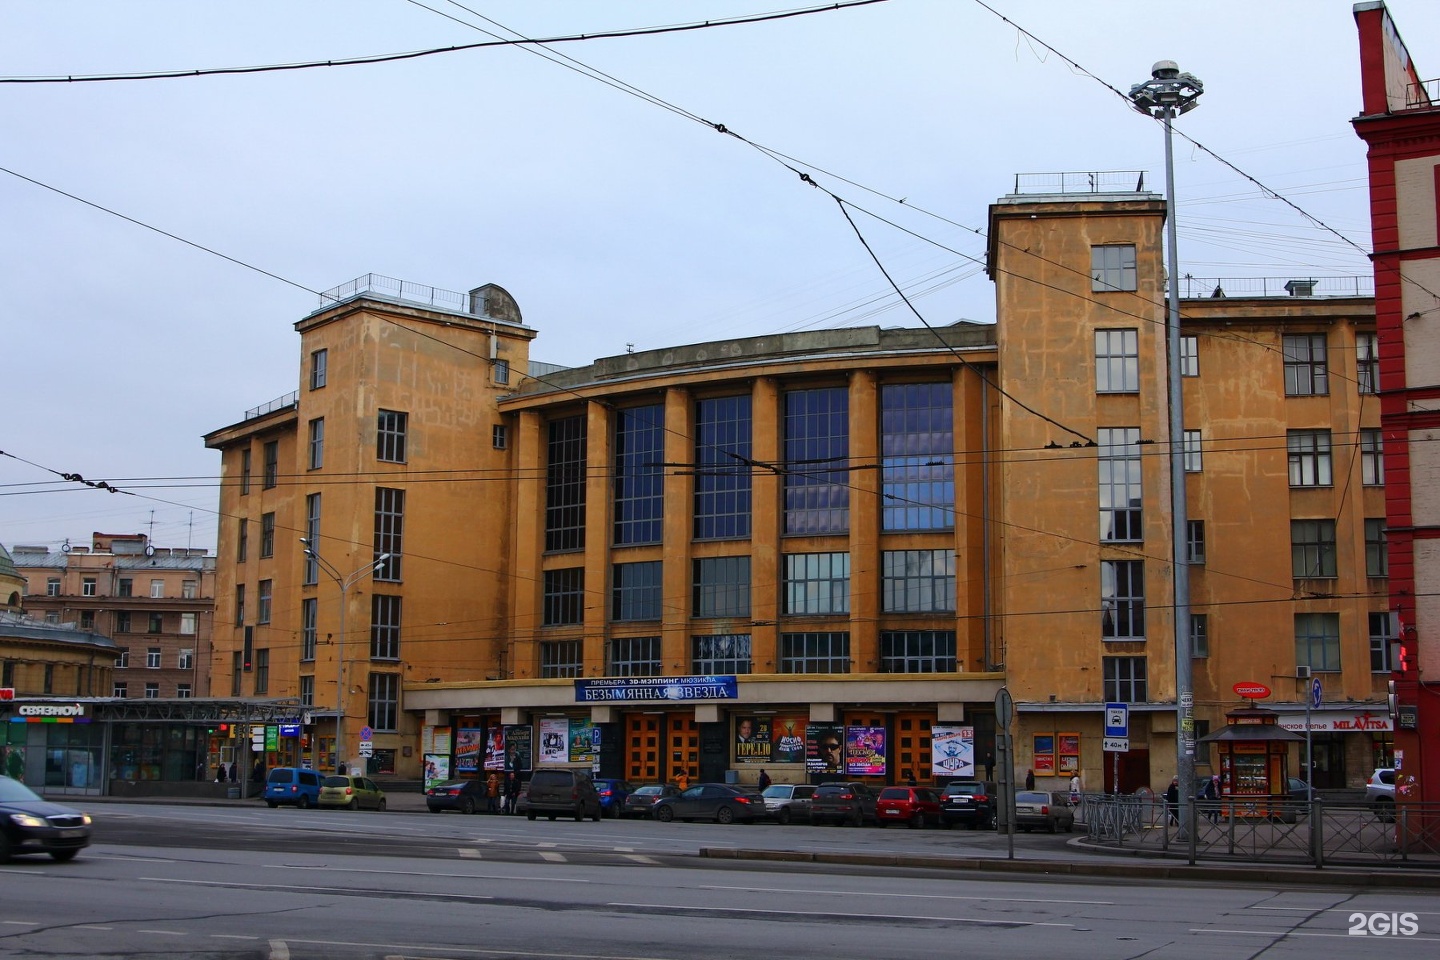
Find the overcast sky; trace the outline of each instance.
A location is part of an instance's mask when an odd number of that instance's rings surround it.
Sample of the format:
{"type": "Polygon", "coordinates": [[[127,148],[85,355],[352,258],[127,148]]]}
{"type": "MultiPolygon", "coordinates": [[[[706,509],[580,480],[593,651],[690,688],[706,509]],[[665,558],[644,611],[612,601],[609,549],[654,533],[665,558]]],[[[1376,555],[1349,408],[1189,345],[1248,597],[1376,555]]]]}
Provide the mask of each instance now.
{"type": "MultiPolygon", "coordinates": [[[[509,289],[538,336],[532,358],[572,366],[623,352],[712,339],[851,325],[915,326],[832,199],[753,145],[781,154],[847,202],[865,238],[930,323],[994,319],[994,290],[983,269],[987,205],[1013,189],[1016,173],[1147,171],[1146,185],[1163,192],[1163,131],[1116,97],[1168,58],[1205,82],[1201,107],[1176,122],[1179,130],[1340,234],[1328,232],[1185,140],[1176,141],[1181,273],[1201,277],[1370,277],[1364,148],[1349,123],[1360,107],[1356,25],[1345,0],[1217,0],[1174,7],[1148,0],[894,0],[787,19],[662,35],[556,44],[551,50],[614,78],[608,85],[518,47],[477,49],[387,63],[250,74],[86,83],[0,84],[0,258],[7,407],[0,438],[0,543],[88,543],[92,532],[151,532],[157,545],[214,547],[219,457],[200,438],[298,387],[299,339],[292,325],[318,305],[317,293],[371,272],[460,292],[490,281],[509,289]],[[56,476],[68,472],[139,495],[113,494],[56,476]],[[95,208],[99,206],[214,252],[206,252],[95,208]],[[615,88],[629,83],[668,108],[615,88]],[[693,115],[745,138],[722,136],[693,115]]],[[[504,36],[555,37],[801,9],[757,0],[515,0],[457,5],[438,0],[251,0],[241,3],[9,0],[0,7],[0,78],[86,76],[323,61],[469,44],[504,36]]],[[[1440,76],[1440,2],[1393,0],[1388,5],[1423,77],[1440,76]]]]}

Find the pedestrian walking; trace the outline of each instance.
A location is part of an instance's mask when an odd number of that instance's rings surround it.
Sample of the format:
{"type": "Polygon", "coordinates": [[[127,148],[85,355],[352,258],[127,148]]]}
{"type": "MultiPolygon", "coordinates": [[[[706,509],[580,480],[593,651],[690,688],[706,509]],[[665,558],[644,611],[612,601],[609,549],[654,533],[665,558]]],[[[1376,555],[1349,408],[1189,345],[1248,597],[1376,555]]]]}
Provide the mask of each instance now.
{"type": "Polygon", "coordinates": [[[1219,775],[1214,775],[1204,784],[1200,797],[1206,818],[1212,823],[1218,823],[1220,814],[1219,797],[1219,775]]]}
{"type": "Polygon", "coordinates": [[[676,776],[675,781],[678,788],[683,792],[688,789],[690,782],[690,776],[687,770],[682,769],[676,776]]]}
{"type": "Polygon", "coordinates": [[[498,813],[499,809],[499,794],[500,784],[499,775],[492,771],[487,778],[486,783],[487,811],[491,813],[498,813]]]}
{"type": "Polygon", "coordinates": [[[1025,789],[1032,792],[1035,788],[1035,777],[1033,769],[1027,769],[1027,773],[1025,779],[1025,789]]]}
{"type": "Polygon", "coordinates": [[[1078,773],[1072,775],[1069,784],[1069,805],[1076,808],[1079,804],[1081,799],[1081,782],[1078,773]]]}
{"type": "Polygon", "coordinates": [[[520,789],[520,783],[518,774],[512,771],[506,776],[505,787],[504,809],[507,814],[514,815],[520,789]]]}
{"type": "Polygon", "coordinates": [[[762,769],[757,780],[757,788],[762,792],[772,784],[772,779],[764,769],[762,769]]]}
{"type": "Polygon", "coordinates": [[[1169,825],[1179,825],[1179,788],[1178,777],[1175,777],[1170,783],[1164,794],[1167,810],[1167,821],[1169,825]]]}
{"type": "Polygon", "coordinates": [[[216,767],[215,782],[226,782],[228,778],[228,774],[226,764],[221,760],[216,767]]]}

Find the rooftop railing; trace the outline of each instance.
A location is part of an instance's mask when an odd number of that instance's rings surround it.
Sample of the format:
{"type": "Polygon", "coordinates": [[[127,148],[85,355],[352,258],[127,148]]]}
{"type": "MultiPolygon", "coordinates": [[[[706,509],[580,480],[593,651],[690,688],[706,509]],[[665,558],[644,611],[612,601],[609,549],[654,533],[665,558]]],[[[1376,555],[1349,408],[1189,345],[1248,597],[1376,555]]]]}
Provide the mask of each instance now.
{"type": "Polygon", "coordinates": [[[429,306],[462,313],[470,312],[471,295],[375,274],[366,274],[356,279],[320,293],[320,307],[327,307],[363,294],[375,294],[406,302],[429,306]]]}
{"type": "Polygon", "coordinates": [[[1435,106],[1440,99],[1440,79],[1434,79],[1407,85],[1406,103],[1407,109],[1429,108],[1435,106]]]}
{"type": "Polygon", "coordinates": [[[246,411],[245,417],[243,419],[247,421],[267,414],[284,407],[293,405],[298,402],[298,391],[294,391],[288,394],[246,411]]]}
{"type": "Polygon", "coordinates": [[[1194,277],[1187,274],[1180,279],[1180,297],[1190,299],[1233,297],[1365,297],[1374,295],[1374,276],[1307,278],[1206,278],[1194,277]]]}
{"type": "Polygon", "coordinates": [[[1102,194],[1145,192],[1145,171],[1083,171],[1079,172],[1040,173],[1016,173],[1013,194],[1018,195],[1043,194],[1102,194]]]}

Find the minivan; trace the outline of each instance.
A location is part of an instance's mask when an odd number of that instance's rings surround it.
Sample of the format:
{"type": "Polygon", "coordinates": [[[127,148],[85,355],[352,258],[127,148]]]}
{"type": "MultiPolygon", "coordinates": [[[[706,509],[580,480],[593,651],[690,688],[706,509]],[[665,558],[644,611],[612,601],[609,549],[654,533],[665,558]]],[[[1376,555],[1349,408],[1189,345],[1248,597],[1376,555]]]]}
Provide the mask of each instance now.
{"type": "Polygon", "coordinates": [[[280,767],[269,770],[265,786],[264,799],[269,807],[274,808],[282,804],[292,804],[304,809],[317,805],[322,778],[318,772],[310,768],[280,767]]]}
{"type": "Polygon", "coordinates": [[[535,820],[538,814],[544,814],[551,822],[559,815],[572,815],[576,821],[582,821],[587,815],[597,822],[602,818],[601,801],[593,780],[587,771],[572,769],[546,769],[536,771],[529,780],[526,815],[529,820],[535,820]]]}

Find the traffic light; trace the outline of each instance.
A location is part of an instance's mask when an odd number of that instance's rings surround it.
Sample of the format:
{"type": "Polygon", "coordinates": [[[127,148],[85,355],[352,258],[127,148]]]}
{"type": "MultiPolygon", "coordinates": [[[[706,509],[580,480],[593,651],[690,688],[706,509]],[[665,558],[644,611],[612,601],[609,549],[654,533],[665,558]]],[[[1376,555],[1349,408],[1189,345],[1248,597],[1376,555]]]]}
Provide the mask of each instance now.
{"type": "Polygon", "coordinates": [[[219,736],[228,738],[233,736],[233,725],[228,723],[219,723],[217,730],[219,736]]]}

